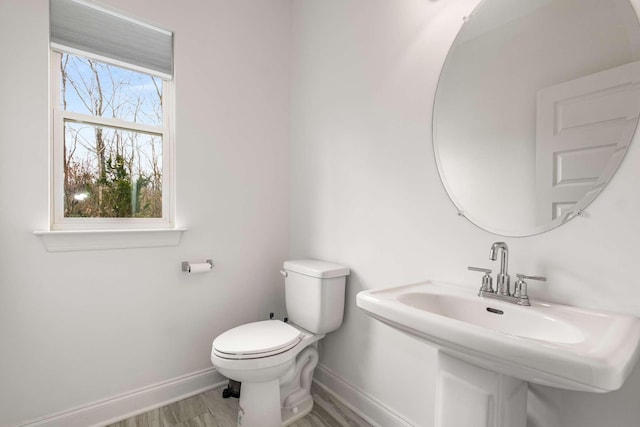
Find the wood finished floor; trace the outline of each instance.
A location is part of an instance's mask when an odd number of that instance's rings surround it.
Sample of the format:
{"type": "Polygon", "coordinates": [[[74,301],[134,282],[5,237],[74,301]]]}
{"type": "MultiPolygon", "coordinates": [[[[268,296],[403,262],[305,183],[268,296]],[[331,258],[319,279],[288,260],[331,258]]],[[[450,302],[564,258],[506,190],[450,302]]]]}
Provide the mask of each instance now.
{"type": "MultiPolygon", "coordinates": [[[[222,399],[222,389],[215,389],[174,403],[107,426],[108,427],[235,427],[238,404],[237,398],[222,399]]],[[[333,418],[319,404],[314,404],[313,411],[290,426],[295,427],[340,427],[344,425],[333,418]]]]}

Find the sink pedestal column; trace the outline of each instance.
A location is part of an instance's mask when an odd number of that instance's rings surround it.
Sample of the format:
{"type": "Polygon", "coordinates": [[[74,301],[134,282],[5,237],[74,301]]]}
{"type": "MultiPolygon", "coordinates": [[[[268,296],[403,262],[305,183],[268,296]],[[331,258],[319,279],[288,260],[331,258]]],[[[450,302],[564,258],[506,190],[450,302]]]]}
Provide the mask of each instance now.
{"type": "Polygon", "coordinates": [[[439,350],[438,359],[438,368],[436,390],[436,402],[435,427],[526,427],[527,392],[528,383],[518,379],[481,368],[462,361],[439,350]]]}

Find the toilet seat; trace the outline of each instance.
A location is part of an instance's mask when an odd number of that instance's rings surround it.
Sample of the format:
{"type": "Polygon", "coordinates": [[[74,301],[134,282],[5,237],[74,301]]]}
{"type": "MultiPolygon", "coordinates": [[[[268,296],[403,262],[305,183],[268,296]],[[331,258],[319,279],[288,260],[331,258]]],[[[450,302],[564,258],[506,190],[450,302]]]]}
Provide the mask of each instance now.
{"type": "Polygon", "coordinates": [[[242,325],[229,330],[217,337],[213,343],[213,352],[219,357],[225,359],[239,360],[265,358],[285,352],[296,346],[302,339],[302,334],[300,330],[279,320],[267,320],[242,325]]]}

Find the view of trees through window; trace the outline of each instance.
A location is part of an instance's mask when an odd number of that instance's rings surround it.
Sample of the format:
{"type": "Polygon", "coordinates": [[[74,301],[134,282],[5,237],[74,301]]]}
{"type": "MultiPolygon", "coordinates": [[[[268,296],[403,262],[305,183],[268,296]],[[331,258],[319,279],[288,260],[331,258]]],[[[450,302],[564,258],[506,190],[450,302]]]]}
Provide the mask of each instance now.
{"type": "Polygon", "coordinates": [[[162,218],[162,143],[163,137],[162,82],[160,78],[73,55],[62,54],[60,65],[60,107],[64,130],[63,166],[64,172],[64,217],[162,218]]]}

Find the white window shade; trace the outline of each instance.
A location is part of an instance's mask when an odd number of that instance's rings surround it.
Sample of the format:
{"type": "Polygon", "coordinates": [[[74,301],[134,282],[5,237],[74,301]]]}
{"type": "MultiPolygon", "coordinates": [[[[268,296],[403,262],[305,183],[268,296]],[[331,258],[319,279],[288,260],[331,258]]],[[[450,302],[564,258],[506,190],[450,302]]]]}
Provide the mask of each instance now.
{"type": "Polygon", "coordinates": [[[50,0],[50,39],[52,48],[86,56],[142,71],[170,80],[173,73],[173,33],[132,19],[90,3],[76,0],[50,0]]]}

